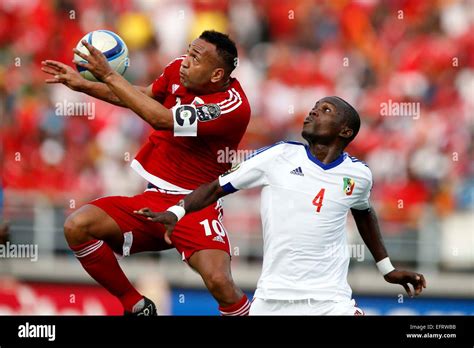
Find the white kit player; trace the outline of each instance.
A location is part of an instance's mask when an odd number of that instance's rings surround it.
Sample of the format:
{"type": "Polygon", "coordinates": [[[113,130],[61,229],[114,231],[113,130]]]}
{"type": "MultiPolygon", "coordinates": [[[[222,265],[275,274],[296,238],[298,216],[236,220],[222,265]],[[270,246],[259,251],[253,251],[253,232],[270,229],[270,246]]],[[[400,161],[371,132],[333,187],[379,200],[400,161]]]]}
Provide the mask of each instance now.
{"type": "Polygon", "coordinates": [[[427,286],[422,274],[395,269],[389,259],[381,237],[376,216],[369,203],[372,180],[371,170],[363,163],[342,151],[356,136],[360,127],[360,119],[356,110],[340,97],[327,97],[318,101],[305,120],[302,135],[309,145],[293,142],[281,142],[262,149],[242,163],[213,182],[201,186],[165,212],[153,212],[146,207],[135,213],[147,216],[150,220],[163,223],[168,231],[165,238],[168,242],[175,225],[184,215],[200,210],[226,195],[242,189],[262,187],[261,202],[264,247],[262,273],[259,280],[250,311],[250,315],[355,315],[364,313],[356,306],[347,278],[349,262],[345,229],[348,212],[352,212],[360,234],[375,259],[377,266],[387,282],[401,284],[411,297],[412,291],[407,284],[412,284],[416,296],[427,286]]]}

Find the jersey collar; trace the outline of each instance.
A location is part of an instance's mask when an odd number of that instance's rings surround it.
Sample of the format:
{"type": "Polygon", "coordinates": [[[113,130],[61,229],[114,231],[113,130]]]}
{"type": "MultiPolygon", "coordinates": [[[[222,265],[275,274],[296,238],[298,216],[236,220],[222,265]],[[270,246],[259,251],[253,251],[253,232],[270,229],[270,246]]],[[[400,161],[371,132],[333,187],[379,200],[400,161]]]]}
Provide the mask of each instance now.
{"type": "Polygon", "coordinates": [[[308,145],[305,145],[305,149],[309,160],[310,160],[324,170],[332,169],[342,163],[347,157],[347,153],[344,152],[332,162],[327,164],[325,164],[319,160],[314,156],[312,154],[310,150],[308,145]]]}

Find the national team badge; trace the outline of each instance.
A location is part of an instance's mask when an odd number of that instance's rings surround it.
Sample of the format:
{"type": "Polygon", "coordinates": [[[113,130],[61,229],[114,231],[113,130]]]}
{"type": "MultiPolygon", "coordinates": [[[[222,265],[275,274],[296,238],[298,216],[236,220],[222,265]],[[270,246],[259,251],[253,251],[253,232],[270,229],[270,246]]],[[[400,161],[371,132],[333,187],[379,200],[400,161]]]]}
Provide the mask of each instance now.
{"type": "Polygon", "coordinates": [[[196,106],[197,110],[197,114],[199,121],[204,122],[216,119],[217,118],[221,115],[221,111],[219,106],[216,104],[205,104],[203,105],[198,105],[196,106]]]}
{"type": "Polygon", "coordinates": [[[343,180],[343,185],[344,185],[343,189],[346,195],[348,196],[352,195],[355,186],[355,182],[353,179],[346,177],[344,177],[343,180]]]}

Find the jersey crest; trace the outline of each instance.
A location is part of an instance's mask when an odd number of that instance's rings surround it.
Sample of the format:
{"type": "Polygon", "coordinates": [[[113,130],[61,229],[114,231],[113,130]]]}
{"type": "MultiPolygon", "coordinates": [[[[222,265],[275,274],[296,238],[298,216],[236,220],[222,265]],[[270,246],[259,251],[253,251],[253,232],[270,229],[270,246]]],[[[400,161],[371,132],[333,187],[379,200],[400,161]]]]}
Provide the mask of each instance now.
{"type": "Polygon", "coordinates": [[[344,177],[343,180],[343,190],[347,196],[353,195],[352,194],[355,186],[355,182],[352,178],[344,177]]]}

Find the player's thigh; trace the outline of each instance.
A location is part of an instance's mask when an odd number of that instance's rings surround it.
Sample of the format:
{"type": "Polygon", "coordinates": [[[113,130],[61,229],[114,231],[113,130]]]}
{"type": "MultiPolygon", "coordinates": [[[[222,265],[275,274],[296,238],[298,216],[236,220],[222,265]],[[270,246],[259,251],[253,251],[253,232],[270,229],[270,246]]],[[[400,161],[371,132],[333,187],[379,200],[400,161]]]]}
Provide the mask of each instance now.
{"type": "Polygon", "coordinates": [[[114,196],[101,198],[91,202],[91,204],[101,209],[114,220],[119,228],[121,237],[119,245],[114,242],[114,251],[119,254],[126,256],[135,253],[146,251],[159,251],[174,247],[167,244],[164,240],[164,234],[165,230],[162,224],[157,223],[150,221],[145,217],[134,213],[134,211],[144,207],[148,207],[154,211],[163,211],[171,205],[175,204],[178,197],[167,197],[170,196],[157,192],[148,191],[131,197],[119,196],[114,196]]]}
{"type": "Polygon", "coordinates": [[[206,262],[206,258],[202,256],[201,250],[210,250],[221,251],[210,253],[211,257],[216,258],[215,263],[221,267],[225,267],[230,270],[230,244],[229,237],[226,231],[221,218],[222,213],[220,204],[213,204],[200,211],[188,214],[177,224],[171,238],[174,245],[184,260],[191,264],[202,263],[202,267],[212,266],[211,262],[206,262]]]}
{"type": "Polygon", "coordinates": [[[120,228],[113,218],[109,216],[106,212],[98,207],[91,204],[86,204],[70,215],[66,220],[65,224],[66,238],[71,245],[80,244],[81,242],[85,242],[84,238],[89,239],[97,239],[106,241],[110,244],[117,246],[121,245],[122,241],[122,234],[120,228]]]}

